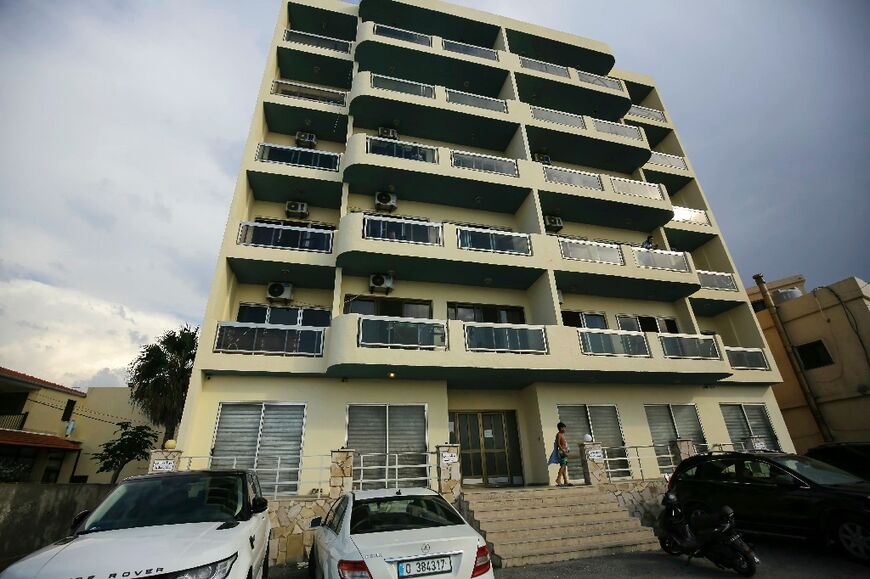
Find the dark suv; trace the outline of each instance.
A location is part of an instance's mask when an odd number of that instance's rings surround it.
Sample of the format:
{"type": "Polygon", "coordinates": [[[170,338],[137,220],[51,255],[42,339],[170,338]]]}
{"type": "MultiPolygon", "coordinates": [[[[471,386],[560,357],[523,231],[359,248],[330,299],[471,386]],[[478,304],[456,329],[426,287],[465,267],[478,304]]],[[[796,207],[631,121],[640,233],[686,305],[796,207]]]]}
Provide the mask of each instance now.
{"type": "Polygon", "coordinates": [[[830,464],[866,480],[870,480],[870,442],[853,442],[849,443],[827,443],[808,450],[804,455],[830,464]]]}
{"type": "Polygon", "coordinates": [[[851,557],[870,563],[870,483],[835,467],[810,458],[792,454],[765,452],[722,452],[693,456],[681,462],[670,479],[669,487],[676,492],[679,501],[688,514],[697,510],[713,512],[725,504],[735,511],[738,528],[748,532],[805,537],[819,537],[837,542],[851,557]]]}

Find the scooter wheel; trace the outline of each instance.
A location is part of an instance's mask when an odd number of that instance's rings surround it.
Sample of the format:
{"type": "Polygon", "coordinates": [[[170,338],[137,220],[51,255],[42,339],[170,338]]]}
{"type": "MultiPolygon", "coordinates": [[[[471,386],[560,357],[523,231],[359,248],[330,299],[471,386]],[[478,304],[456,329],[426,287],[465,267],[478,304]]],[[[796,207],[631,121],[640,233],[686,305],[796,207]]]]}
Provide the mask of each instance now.
{"type": "Polygon", "coordinates": [[[736,553],[733,568],[736,573],[743,577],[751,577],[756,574],[757,567],[755,561],[751,560],[741,553],[736,553]]]}
{"type": "Polygon", "coordinates": [[[667,537],[659,537],[659,542],[662,550],[671,555],[681,555],[682,553],[678,546],[671,538],[667,537]]]}

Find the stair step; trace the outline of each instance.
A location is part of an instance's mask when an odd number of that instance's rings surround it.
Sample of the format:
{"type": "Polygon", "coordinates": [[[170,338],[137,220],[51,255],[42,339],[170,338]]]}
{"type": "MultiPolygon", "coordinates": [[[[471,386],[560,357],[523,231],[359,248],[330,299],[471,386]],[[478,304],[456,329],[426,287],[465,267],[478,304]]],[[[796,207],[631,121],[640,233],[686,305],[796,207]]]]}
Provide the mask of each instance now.
{"type": "Polygon", "coordinates": [[[489,521],[508,521],[525,520],[541,518],[548,519],[564,516],[595,515],[603,515],[616,512],[628,513],[614,501],[608,502],[585,504],[562,504],[556,509],[549,505],[540,505],[524,506],[520,508],[502,509],[471,508],[475,519],[482,524],[489,521]]]}
{"type": "Polygon", "coordinates": [[[496,543],[500,541],[509,539],[509,534],[518,533],[524,533],[524,537],[542,537],[552,533],[562,536],[571,536],[572,532],[578,528],[585,529],[607,524],[611,525],[622,524],[627,528],[637,528],[640,524],[639,519],[633,519],[626,511],[616,511],[611,513],[584,515],[552,516],[547,518],[525,519],[513,519],[493,521],[485,521],[480,524],[480,529],[486,536],[487,540],[496,543]]]}
{"type": "Polygon", "coordinates": [[[552,508],[572,504],[608,504],[617,502],[614,496],[602,493],[581,496],[556,495],[537,497],[513,497],[490,499],[483,501],[466,497],[465,501],[473,512],[497,510],[512,510],[539,506],[552,508]]]}
{"type": "Polygon", "coordinates": [[[495,566],[503,568],[553,563],[625,553],[637,552],[656,551],[660,548],[657,540],[639,540],[634,542],[618,541],[613,541],[609,543],[602,543],[591,545],[586,548],[569,550],[556,553],[540,554],[504,557],[494,554],[493,559],[495,566]]]}
{"type": "Polygon", "coordinates": [[[508,541],[499,541],[493,544],[493,551],[503,558],[533,555],[560,554],[565,551],[583,550],[600,545],[635,544],[647,541],[658,543],[651,529],[642,527],[625,531],[605,532],[594,535],[578,537],[554,537],[543,539],[537,539],[529,537],[508,541]]]}
{"type": "Polygon", "coordinates": [[[606,493],[593,486],[580,485],[569,487],[529,487],[509,489],[464,490],[463,493],[466,498],[470,500],[483,500],[517,498],[542,497],[553,495],[565,496],[576,495],[598,495],[606,493]]]}

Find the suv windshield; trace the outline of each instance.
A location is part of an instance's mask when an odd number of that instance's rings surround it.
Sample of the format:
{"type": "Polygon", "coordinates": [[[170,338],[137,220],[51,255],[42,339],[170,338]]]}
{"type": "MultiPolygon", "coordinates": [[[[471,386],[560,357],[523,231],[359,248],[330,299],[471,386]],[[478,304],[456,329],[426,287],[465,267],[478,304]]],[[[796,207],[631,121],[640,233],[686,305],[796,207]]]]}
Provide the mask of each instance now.
{"type": "Polygon", "coordinates": [[[463,520],[441,496],[399,496],[365,500],[354,502],[351,515],[350,534],[361,534],[391,531],[398,531],[464,524],[463,520]]]}
{"type": "Polygon", "coordinates": [[[207,522],[227,522],[241,519],[244,503],[244,477],[238,475],[206,473],[192,473],[190,474],[142,478],[124,482],[113,491],[88,518],[81,532],[93,532],[147,526],[207,522]]]}
{"type": "Polygon", "coordinates": [[[809,480],[817,484],[828,485],[851,484],[863,482],[860,478],[828,464],[811,458],[800,456],[783,456],[779,457],[770,457],[770,459],[780,465],[790,469],[809,480]]]}

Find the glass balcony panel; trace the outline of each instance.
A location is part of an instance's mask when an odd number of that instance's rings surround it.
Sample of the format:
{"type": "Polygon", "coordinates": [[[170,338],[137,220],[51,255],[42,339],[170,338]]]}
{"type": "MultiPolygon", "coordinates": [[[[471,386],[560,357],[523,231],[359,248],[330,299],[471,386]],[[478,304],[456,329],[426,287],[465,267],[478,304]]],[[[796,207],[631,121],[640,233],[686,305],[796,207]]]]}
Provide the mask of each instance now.
{"type": "Polygon", "coordinates": [[[272,86],[272,94],[342,106],[346,104],[346,93],[339,91],[330,90],[294,82],[279,80],[274,80],[272,86]]]}
{"type": "Polygon", "coordinates": [[[491,60],[498,61],[499,59],[498,52],[495,50],[476,46],[454,41],[443,39],[443,46],[444,50],[454,52],[465,54],[491,60]]]}
{"type": "Polygon", "coordinates": [[[698,225],[707,226],[711,225],[708,215],[706,211],[690,208],[676,206],[673,206],[674,212],[673,221],[691,223],[698,225]]]}
{"type": "Polygon", "coordinates": [[[637,105],[632,105],[629,111],[629,114],[663,122],[666,122],[666,118],[663,112],[658,110],[637,105]]]}
{"type": "Polygon", "coordinates": [[[642,248],[634,247],[634,251],[639,266],[659,269],[663,269],[688,272],[689,268],[688,262],[684,253],[659,250],[647,250],[642,248]]]}
{"type": "Polygon", "coordinates": [[[231,353],[296,355],[320,357],[323,353],[323,328],[307,328],[261,324],[249,324],[230,322],[220,322],[218,326],[218,330],[214,349],[216,352],[231,353]]]}
{"type": "Polygon", "coordinates": [[[518,168],[515,160],[474,154],[456,151],[451,151],[451,161],[453,166],[487,172],[502,174],[516,177],[518,174],[518,168]]]}
{"type": "Polygon", "coordinates": [[[546,181],[599,190],[603,191],[604,187],[599,175],[570,170],[551,166],[543,166],[546,181]]]}
{"type": "Polygon", "coordinates": [[[547,347],[545,330],[541,328],[524,327],[495,324],[488,325],[465,323],[466,347],[467,351],[482,351],[528,353],[547,353],[547,347]]]}
{"type": "Polygon", "coordinates": [[[672,155],[658,152],[653,152],[648,163],[671,167],[686,170],[688,170],[688,166],[686,163],[684,158],[676,155],[672,155]]]}
{"type": "Polygon", "coordinates": [[[520,57],[521,66],[524,68],[567,78],[570,77],[570,73],[566,67],[536,60],[523,57],[520,57]]]}
{"type": "Polygon", "coordinates": [[[672,334],[658,334],[666,357],[677,358],[691,358],[720,359],[715,339],[709,336],[678,335],[672,334]]]}
{"type": "Polygon", "coordinates": [[[263,162],[270,162],[333,171],[338,171],[341,158],[341,154],[337,153],[292,147],[287,147],[268,144],[260,144],[257,151],[256,160],[263,162]]]}
{"type": "Polygon", "coordinates": [[[746,369],[769,370],[770,368],[763,350],[756,348],[733,348],[727,347],[725,348],[731,367],[737,369],[746,369]]]}
{"type": "Polygon", "coordinates": [[[638,127],[605,121],[598,119],[592,119],[596,130],[597,131],[625,137],[637,140],[643,140],[643,136],[641,131],[638,127]]]}
{"type": "Polygon", "coordinates": [[[374,33],[378,35],[414,43],[426,46],[432,46],[432,39],[430,36],[406,30],[378,24],[374,28],[374,33]]]}
{"type": "Polygon", "coordinates": [[[442,225],[418,221],[372,216],[365,216],[364,221],[364,237],[368,239],[376,239],[430,245],[442,245],[442,225]]]}
{"type": "Polygon", "coordinates": [[[579,329],[582,353],[593,355],[603,355],[649,357],[649,350],[645,335],[637,332],[627,332],[608,330],[601,330],[579,329]]]}
{"type": "Polygon", "coordinates": [[[531,241],[529,236],[524,234],[518,234],[472,228],[457,227],[458,245],[460,249],[478,250],[505,253],[513,253],[525,255],[531,255],[531,241]]]}
{"type": "Polygon", "coordinates": [[[623,265],[624,261],[622,251],[619,245],[585,241],[586,240],[560,239],[560,247],[563,258],[577,260],[598,262],[619,265],[623,265]]]}
{"type": "Polygon", "coordinates": [[[425,162],[430,163],[437,163],[437,149],[405,142],[369,137],[367,141],[367,147],[369,153],[425,162]]]}
{"type": "Polygon", "coordinates": [[[531,107],[532,116],[536,119],[557,123],[582,129],[586,128],[584,120],[582,116],[564,112],[536,107],[531,107]]]}
{"type": "Polygon", "coordinates": [[[285,226],[274,224],[251,222],[244,222],[240,226],[239,244],[275,248],[328,253],[332,252],[333,234],[331,230],[285,226]]]}
{"type": "Polygon", "coordinates": [[[447,98],[448,102],[462,104],[475,107],[502,112],[507,112],[507,105],[504,100],[491,98],[455,90],[447,89],[447,98]]]}
{"type": "Polygon", "coordinates": [[[605,87],[623,92],[623,85],[619,80],[604,76],[597,75],[583,71],[577,70],[578,76],[581,82],[605,87]]]}
{"type": "Polygon", "coordinates": [[[429,98],[435,98],[435,90],[433,86],[385,76],[372,74],[371,83],[373,87],[429,98]]]}
{"type": "Polygon", "coordinates": [[[433,349],[446,347],[446,324],[442,321],[430,321],[395,318],[361,317],[359,331],[359,345],[365,347],[388,347],[418,349],[433,349]]]}
{"type": "Polygon", "coordinates": [[[697,271],[702,288],[709,289],[737,291],[738,289],[732,274],[719,272],[697,271]]]}
{"type": "Polygon", "coordinates": [[[350,53],[351,42],[347,41],[294,30],[286,30],[284,37],[285,41],[298,43],[346,53],[350,53]]]}
{"type": "Polygon", "coordinates": [[[660,184],[625,179],[613,177],[611,179],[614,190],[618,193],[643,197],[659,200],[664,198],[660,184]]]}

